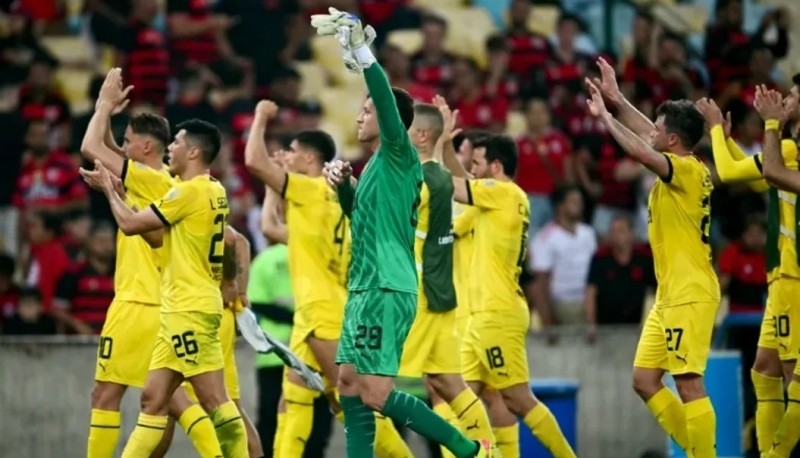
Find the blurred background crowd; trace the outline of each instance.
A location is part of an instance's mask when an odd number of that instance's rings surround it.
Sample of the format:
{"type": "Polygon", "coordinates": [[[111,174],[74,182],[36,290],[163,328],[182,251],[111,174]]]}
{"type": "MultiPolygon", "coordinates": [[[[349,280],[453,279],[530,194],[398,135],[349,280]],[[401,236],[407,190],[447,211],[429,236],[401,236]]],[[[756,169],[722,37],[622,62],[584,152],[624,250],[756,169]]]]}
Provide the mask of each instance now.
{"type": "MultiPolygon", "coordinates": [[[[115,228],[104,198],[87,188],[78,175],[80,144],[105,72],[112,66],[122,66],[126,83],[136,86],[128,111],[113,118],[112,130],[121,145],[128,115],[142,111],[162,112],[173,126],[193,116],[216,122],[226,139],[214,171],[228,189],[232,204],[231,223],[250,238],[255,259],[269,251],[259,226],[263,187],[244,172],[243,152],[256,101],[267,96],[281,108],[268,140],[273,151],[286,146],[295,131],[321,127],[337,139],[340,156],[354,162],[357,173],[368,158],[355,140],[355,118],[366,94],[362,81],[343,68],[335,42],[314,38],[307,17],[330,6],[357,12],[379,32],[376,48],[391,81],[423,103],[440,93],[460,112],[460,123],[468,132],[455,146],[468,151],[470,130],[504,131],[518,140],[520,164],[517,182],[531,199],[530,257],[524,281],[537,327],[572,326],[593,342],[596,324],[639,324],[655,284],[646,231],[646,195],[654,177],[625,156],[601,125],[587,113],[582,78],[597,75],[596,59],[601,55],[615,66],[624,93],[648,116],[661,101],[712,96],[732,117],[732,135],[749,155],[759,152],[762,126],[752,106],[755,83],[786,90],[799,62],[798,32],[789,13],[793,0],[326,0],[0,0],[0,313],[0,334],[98,334],[113,296],[115,228]]],[[[722,314],[755,316],[762,310],[767,286],[764,271],[765,197],[742,187],[717,184],[712,199],[712,244],[727,300],[722,314]]],[[[730,331],[731,343],[745,350],[745,368],[755,349],[758,329],[747,326],[730,331]]],[[[713,161],[707,144],[696,151],[713,172],[713,161]]],[[[547,341],[557,345],[556,332],[547,341]]]]}

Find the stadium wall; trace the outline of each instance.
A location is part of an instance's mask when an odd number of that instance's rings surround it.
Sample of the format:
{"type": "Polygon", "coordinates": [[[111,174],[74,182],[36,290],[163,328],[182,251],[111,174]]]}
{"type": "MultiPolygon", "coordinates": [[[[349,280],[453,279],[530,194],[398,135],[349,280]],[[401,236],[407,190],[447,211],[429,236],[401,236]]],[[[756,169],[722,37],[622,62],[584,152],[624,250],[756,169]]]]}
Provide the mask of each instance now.
{"type": "MultiPolygon", "coordinates": [[[[36,338],[23,340],[0,336],[0,458],[23,457],[40,458],[85,456],[89,402],[95,363],[96,347],[92,338],[70,337],[36,338]]],[[[607,328],[600,331],[597,344],[590,346],[580,333],[564,333],[557,346],[549,347],[540,340],[529,338],[529,357],[532,377],[576,378],[581,384],[579,395],[579,455],[584,458],[637,458],[647,449],[666,450],[664,435],[631,389],[630,374],[638,332],[636,328],[607,328]]],[[[237,353],[244,406],[252,416],[255,411],[256,389],[253,365],[254,353],[241,341],[237,353]]],[[[126,395],[123,406],[123,444],[133,426],[138,412],[138,391],[133,390],[126,395]]],[[[170,458],[187,458],[195,456],[186,438],[179,431],[174,438],[170,458]]],[[[340,427],[336,429],[327,457],[344,457],[343,435],[340,427]]],[[[419,440],[411,440],[417,456],[425,456],[419,440]]]]}

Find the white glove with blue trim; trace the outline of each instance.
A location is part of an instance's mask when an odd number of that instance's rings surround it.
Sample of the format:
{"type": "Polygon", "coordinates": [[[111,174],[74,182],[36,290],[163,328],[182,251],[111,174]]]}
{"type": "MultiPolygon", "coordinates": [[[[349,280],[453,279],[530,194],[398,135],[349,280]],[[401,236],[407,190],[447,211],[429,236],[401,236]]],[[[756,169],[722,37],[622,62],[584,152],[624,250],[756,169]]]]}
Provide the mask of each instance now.
{"type": "Polygon", "coordinates": [[[360,73],[376,61],[369,48],[376,35],[374,29],[368,25],[364,27],[358,17],[350,13],[341,11],[331,7],[328,14],[319,14],[311,16],[311,25],[317,30],[317,34],[321,36],[336,36],[342,49],[342,55],[345,65],[351,72],[360,73]]]}

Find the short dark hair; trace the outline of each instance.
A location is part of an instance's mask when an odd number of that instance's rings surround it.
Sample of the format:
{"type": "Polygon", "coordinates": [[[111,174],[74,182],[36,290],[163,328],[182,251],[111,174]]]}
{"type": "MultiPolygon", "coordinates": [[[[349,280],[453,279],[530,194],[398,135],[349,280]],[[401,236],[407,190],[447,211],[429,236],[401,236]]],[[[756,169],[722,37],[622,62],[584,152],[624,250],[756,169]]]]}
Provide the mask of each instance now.
{"type": "Polygon", "coordinates": [[[143,112],[132,117],[129,122],[129,126],[134,133],[142,135],[148,135],[162,144],[162,154],[170,142],[170,128],[169,123],[166,118],[152,113],[143,112]]]}
{"type": "Polygon", "coordinates": [[[336,145],[330,134],[320,130],[306,130],[298,133],[295,138],[297,142],[305,147],[312,149],[317,155],[321,162],[329,162],[334,159],[336,152],[336,145]]]}
{"type": "Polygon", "coordinates": [[[488,163],[497,161],[502,165],[504,173],[509,177],[514,177],[516,173],[518,162],[518,153],[516,143],[509,136],[503,135],[488,135],[488,136],[476,138],[473,142],[473,147],[476,148],[482,147],[486,149],[485,158],[488,163]]]}
{"type": "Polygon", "coordinates": [[[219,129],[214,125],[206,121],[198,119],[190,119],[179,124],[175,127],[179,131],[184,130],[188,141],[201,150],[204,162],[209,165],[215,160],[219,153],[221,146],[221,135],[219,129]]]}
{"type": "Polygon", "coordinates": [[[418,103],[414,105],[415,119],[421,119],[425,118],[432,119],[434,124],[431,126],[436,137],[434,140],[438,139],[438,136],[441,135],[443,128],[443,118],[440,110],[434,105],[426,103],[418,103]]]}
{"type": "Polygon", "coordinates": [[[406,130],[410,128],[414,118],[414,100],[406,90],[400,88],[392,87],[392,91],[400,117],[406,130]]]}
{"type": "Polygon", "coordinates": [[[634,229],[634,224],[633,219],[627,214],[622,212],[618,212],[613,215],[611,222],[612,224],[617,221],[620,221],[625,223],[630,229],[634,229]]]}
{"type": "Polygon", "coordinates": [[[46,231],[50,232],[55,235],[61,234],[63,220],[61,216],[57,214],[51,212],[43,211],[38,211],[34,213],[35,217],[41,220],[43,226],[46,231]]]}
{"type": "Polygon", "coordinates": [[[26,286],[21,288],[19,296],[20,300],[27,299],[32,299],[37,301],[41,301],[42,297],[40,292],[37,288],[30,286],[26,286]]]}
{"type": "Polygon", "coordinates": [[[550,195],[550,199],[553,209],[557,209],[566,199],[571,193],[576,192],[580,192],[580,188],[574,185],[558,185],[550,195]]]}
{"type": "Polygon", "coordinates": [[[656,110],[656,115],[659,117],[664,116],[664,125],[667,132],[678,136],[683,146],[688,149],[693,149],[702,138],[704,134],[704,129],[705,121],[702,115],[690,100],[683,99],[681,100],[671,100],[661,103],[656,110]]]}
{"type": "Polygon", "coordinates": [[[446,29],[448,25],[447,21],[441,16],[433,13],[428,13],[423,16],[421,21],[422,25],[429,24],[434,24],[446,29]]]}

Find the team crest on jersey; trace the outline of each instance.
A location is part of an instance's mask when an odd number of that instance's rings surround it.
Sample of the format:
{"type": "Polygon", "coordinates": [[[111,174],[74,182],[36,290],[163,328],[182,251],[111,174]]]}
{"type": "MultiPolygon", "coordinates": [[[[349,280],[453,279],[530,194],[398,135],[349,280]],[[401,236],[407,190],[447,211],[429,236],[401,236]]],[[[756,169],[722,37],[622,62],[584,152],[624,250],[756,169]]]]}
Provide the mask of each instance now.
{"type": "Polygon", "coordinates": [[[495,185],[495,180],[491,179],[488,179],[484,180],[484,185],[488,187],[491,187],[495,185]]]}

